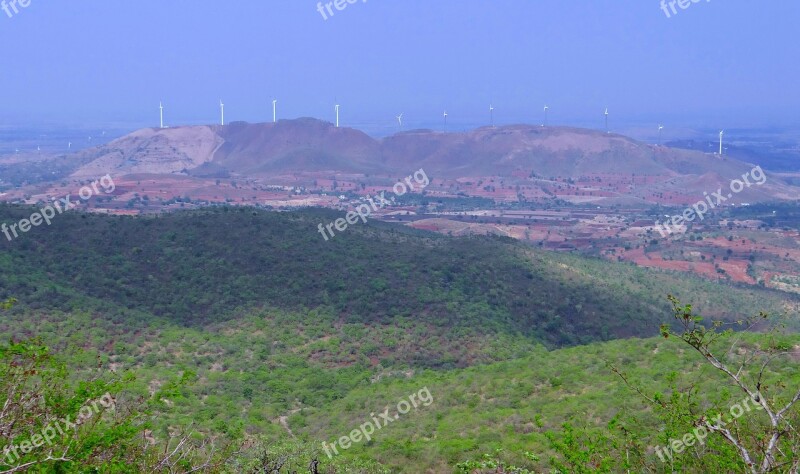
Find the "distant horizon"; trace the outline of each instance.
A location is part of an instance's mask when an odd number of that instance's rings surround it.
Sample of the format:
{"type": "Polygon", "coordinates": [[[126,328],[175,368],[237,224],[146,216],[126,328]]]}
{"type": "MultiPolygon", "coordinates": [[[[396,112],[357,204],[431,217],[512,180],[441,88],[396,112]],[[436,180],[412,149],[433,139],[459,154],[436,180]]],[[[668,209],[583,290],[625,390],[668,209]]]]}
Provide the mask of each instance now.
{"type": "MultiPolygon", "coordinates": [[[[760,129],[800,128],[800,113],[785,118],[778,116],[751,121],[746,114],[729,115],[709,113],[706,118],[683,117],[678,113],[665,114],[658,119],[644,115],[623,116],[620,120],[611,107],[609,128],[627,129],[670,123],[673,129],[690,129],[697,130],[718,128],[751,130],[760,129]]],[[[346,104],[340,104],[340,126],[373,130],[384,129],[387,134],[395,127],[397,113],[403,113],[403,128],[429,128],[434,129],[443,127],[443,109],[440,113],[399,111],[380,116],[373,114],[350,115],[346,104]]],[[[157,102],[149,120],[114,120],[92,119],[79,121],[38,119],[18,120],[0,120],[0,129],[108,128],[133,130],[159,126],[159,111],[157,102]]],[[[603,130],[604,124],[603,107],[593,120],[589,113],[561,116],[557,108],[549,105],[548,120],[550,125],[603,130]]],[[[477,107],[454,107],[447,109],[449,125],[473,129],[491,125],[488,107],[484,117],[475,111],[477,107]],[[465,114],[459,115],[458,110],[465,110],[465,114]]],[[[543,111],[539,112],[540,117],[536,118],[534,113],[520,113],[515,106],[510,114],[504,114],[504,109],[495,105],[495,126],[521,124],[540,125],[543,120],[543,111]]],[[[170,115],[171,109],[166,102],[164,106],[165,125],[172,127],[207,125],[219,125],[220,118],[218,108],[216,118],[211,114],[205,118],[178,115],[174,118],[170,115]]],[[[239,116],[232,104],[225,102],[225,122],[272,123],[271,109],[259,114],[250,113],[239,116]]],[[[282,115],[279,107],[278,120],[292,120],[310,118],[335,123],[335,111],[332,103],[329,114],[302,114],[282,115]]]]}
{"type": "Polygon", "coordinates": [[[433,124],[446,109],[454,122],[470,126],[488,122],[488,106],[494,104],[497,123],[539,122],[543,105],[550,105],[553,122],[581,126],[602,124],[604,108],[609,107],[616,128],[664,122],[676,127],[701,128],[800,126],[800,91],[793,84],[800,67],[792,58],[800,5],[791,3],[754,5],[748,1],[704,2],[666,16],[658,2],[569,1],[532,3],[523,0],[465,3],[454,0],[431,2],[359,2],[323,19],[316,1],[284,2],[245,0],[228,9],[208,0],[183,5],[145,0],[132,4],[89,2],[54,3],[34,1],[11,17],[0,12],[0,39],[6,45],[0,87],[6,92],[0,114],[0,126],[58,125],[138,128],[158,123],[158,102],[164,101],[167,123],[184,124],[215,123],[221,98],[231,120],[257,121],[271,118],[271,99],[278,98],[280,118],[311,116],[332,119],[334,103],[341,103],[343,122],[362,128],[391,126],[392,117],[403,111],[408,123],[433,124]]]}
{"type": "MultiPolygon", "coordinates": [[[[448,117],[447,130],[444,130],[444,123],[431,121],[407,124],[404,117],[403,129],[391,125],[386,121],[382,123],[376,122],[340,123],[340,128],[356,129],[370,136],[390,136],[397,133],[419,130],[427,130],[451,133],[463,133],[493,126],[488,123],[481,123],[477,121],[458,121],[448,117]]],[[[93,124],[87,123],[80,125],[61,123],[42,123],[40,124],[0,124],[0,132],[29,131],[75,132],[80,131],[110,131],[130,133],[147,128],[159,129],[159,124],[141,123],[121,123],[93,124]]],[[[653,134],[658,134],[658,125],[664,124],[663,136],[703,133],[707,132],[716,134],[718,127],[685,125],[679,126],[670,126],[665,123],[629,121],[618,125],[616,129],[610,126],[608,131],[613,134],[626,135],[632,130],[651,130],[653,134]]],[[[790,125],[770,125],[765,124],[754,126],[736,126],[724,127],[725,131],[751,133],[758,132],[765,133],[786,131],[794,132],[795,128],[790,125]]],[[[573,123],[548,123],[546,127],[557,128],[573,128],[601,132],[605,131],[601,126],[584,121],[573,123]]],[[[335,119],[311,116],[299,116],[295,117],[278,118],[278,122],[285,121],[314,120],[335,126],[335,119]]],[[[194,122],[171,124],[165,123],[164,129],[187,127],[210,126],[220,126],[219,122],[194,122]]],[[[496,121],[495,128],[518,126],[543,127],[542,123],[519,121],[510,121],[502,122],[496,121]]],[[[271,124],[273,120],[261,119],[254,120],[236,119],[228,120],[226,112],[225,127],[235,123],[260,124],[271,124]]]]}
{"type": "MultiPolygon", "coordinates": [[[[159,129],[158,124],[131,127],[120,124],[108,127],[96,126],[70,127],[51,124],[36,126],[0,126],[0,155],[14,153],[17,145],[12,146],[8,143],[26,143],[28,148],[23,148],[19,152],[31,152],[39,143],[43,152],[52,153],[54,149],[59,153],[65,152],[62,142],[73,139],[71,151],[77,151],[101,145],[143,129],[159,129]],[[88,141],[88,136],[92,136],[92,142],[88,141]]],[[[656,127],[646,126],[652,124],[630,123],[617,130],[611,128],[610,133],[642,142],[652,142],[656,144],[687,140],[717,142],[718,129],[709,127],[670,127],[665,125],[660,143],[656,143],[659,134],[656,127]]],[[[774,142],[787,139],[800,144],[800,132],[789,126],[761,127],[726,127],[726,142],[733,144],[755,138],[773,137],[774,142]]],[[[374,123],[365,125],[340,123],[340,128],[356,130],[378,140],[403,132],[421,131],[444,132],[442,123],[430,123],[419,126],[404,123],[402,131],[387,125],[378,126],[374,123]]],[[[471,122],[452,122],[448,116],[448,129],[446,133],[469,133],[491,125],[471,122]]],[[[600,127],[575,124],[549,123],[548,128],[569,128],[604,133],[600,127]]],[[[279,121],[315,120],[335,126],[335,122],[324,118],[305,116],[306,117],[278,118],[279,121]]],[[[176,125],[165,124],[165,129],[187,127],[219,126],[219,123],[189,123],[176,125]]],[[[519,126],[540,127],[542,124],[519,122],[495,123],[496,128],[519,126]]],[[[227,120],[227,110],[225,127],[234,123],[261,124],[272,124],[271,120],[250,121],[246,120],[227,120]]]]}

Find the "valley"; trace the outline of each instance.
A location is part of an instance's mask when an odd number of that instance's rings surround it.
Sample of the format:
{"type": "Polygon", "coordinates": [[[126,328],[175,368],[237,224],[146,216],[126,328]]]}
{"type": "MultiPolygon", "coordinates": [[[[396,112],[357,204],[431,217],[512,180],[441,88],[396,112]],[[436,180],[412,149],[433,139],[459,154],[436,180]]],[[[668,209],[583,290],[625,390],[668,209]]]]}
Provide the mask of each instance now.
{"type": "Polygon", "coordinates": [[[727,1],[690,9],[690,0],[642,2],[333,1],[51,2],[0,0],[0,39],[4,45],[0,111],[0,474],[800,474],[800,133],[796,20],[800,3],[727,1]]]}
{"type": "Polygon", "coordinates": [[[0,200],[29,204],[43,203],[68,194],[110,170],[116,185],[115,192],[95,198],[82,207],[86,210],[121,215],[142,215],[223,205],[251,206],[279,210],[321,207],[349,213],[382,192],[392,196],[395,184],[417,171],[429,176],[429,185],[395,198],[391,205],[375,209],[370,218],[450,235],[491,234],[506,236],[546,249],[571,252],[749,285],[758,285],[800,293],[789,277],[800,272],[800,228],[795,203],[800,197],[800,188],[794,185],[790,174],[765,172],[763,182],[751,183],[702,219],[678,227],[680,234],[665,234],[659,224],[748,173],[752,165],[712,154],[644,144],[624,137],[565,127],[513,126],[451,134],[410,130],[377,141],[353,129],[340,129],[319,120],[301,119],[270,124],[235,123],[226,127],[186,127],[161,130],[143,130],[75,154],[53,157],[67,171],[57,180],[6,187],[0,200]]]}

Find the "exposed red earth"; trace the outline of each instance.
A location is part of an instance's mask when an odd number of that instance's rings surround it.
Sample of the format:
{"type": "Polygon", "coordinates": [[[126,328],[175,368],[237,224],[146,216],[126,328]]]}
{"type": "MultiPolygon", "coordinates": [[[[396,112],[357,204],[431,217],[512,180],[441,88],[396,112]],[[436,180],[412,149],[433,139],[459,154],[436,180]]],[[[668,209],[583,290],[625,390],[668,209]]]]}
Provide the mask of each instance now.
{"type": "MultiPolygon", "coordinates": [[[[225,126],[198,126],[140,130],[104,145],[67,156],[74,163],[73,178],[92,179],[107,174],[117,177],[132,174],[182,175],[211,180],[220,179],[250,180],[273,184],[332,190],[334,181],[340,185],[336,190],[351,190],[359,184],[371,185],[382,180],[389,184],[419,169],[440,180],[440,193],[462,193],[507,201],[538,200],[557,197],[572,202],[594,202],[604,205],[620,202],[691,204],[701,199],[704,192],[712,192],[752,169],[753,165],[710,154],[646,144],[623,136],[576,128],[521,125],[494,128],[486,127],[463,133],[446,133],[428,130],[402,132],[382,139],[375,139],[355,129],[338,127],[315,119],[298,119],[258,124],[238,122],[225,126]]],[[[771,199],[797,199],[796,189],[777,177],[761,186],[753,186],[736,196],[744,202],[756,202],[771,199]]]]}
{"type": "MultiPolygon", "coordinates": [[[[109,174],[117,184],[114,193],[90,200],[84,207],[94,211],[131,215],[219,203],[290,208],[317,206],[344,210],[353,208],[360,200],[383,192],[392,197],[394,184],[422,169],[430,183],[413,191],[417,203],[401,204],[373,213],[372,218],[403,222],[416,228],[456,235],[487,233],[507,236],[549,249],[587,252],[648,267],[694,273],[709,278],[772,286],[775,276],[796,274],[800,264],[800,241],[795,230],[759,229],[759,221],[718,222],[713,219],[695,223],[691,232],[704,234],[703,240],[665,239],[653,229],[654,219],[647,211],[654,205],[675,206],[664,213],[674,216],[721,188],[727,194],[730,183],[756,166],[716,155],[646,144],[623,136],[578,128],[521,125],[479,129],[459,134],[415,129],[378,140],[351,128],[340,128],[313,118],[265,124],[234,123],[226,126],[199,126],[140,130],[101,146],[63,157],[73,166],[68,179],[6,190],[0,199],[34,204],[76,193],[83,184],[109,174]],[[750,267],[752,254],[771,257],[769,267],[750,267]],[[460,210],[447,206],[454,201],[469,203],[460,210]]],[[[728,200],[726,206],[800,199],[800,188],[791,185],[791,176],[768,174],[762,185],[752,185],[728,200]]]]}

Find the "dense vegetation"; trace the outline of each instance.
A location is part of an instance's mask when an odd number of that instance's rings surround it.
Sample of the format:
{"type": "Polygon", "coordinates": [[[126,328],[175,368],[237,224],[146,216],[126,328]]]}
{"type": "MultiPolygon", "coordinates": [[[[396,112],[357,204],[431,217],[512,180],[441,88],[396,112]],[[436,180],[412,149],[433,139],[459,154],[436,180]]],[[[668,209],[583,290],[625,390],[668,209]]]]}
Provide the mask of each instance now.
{"type": "MultiPolygon", "coordinates": [[[[326,243],[317,231],[316,224],[329,222],[339,216],[330,212],[274,213],[238,208],[224,208],[217,210],[172,214],[160,217],[140,219],[79,214],[62,215],[49,227],[36,228],[14,241],[0,244],[3,251],[1,288],[34,308],[67,309],[86,306],[83,297],[98,299],[123,311],[137,309],[184,324],[214,321],[229,315],[232,309],[260,305],[291,309],[328,307],[346,322],[387,324],[398,318],[411,318],[445,328],[481,328],[481,332],[521,333],[558,346],[651,332],[648,315],[656,308],[655,299],[641,300],[607,292],[581,275],[565,275],[558,269],[525,261],[514,244],[482,238],[449,239],[439,236],[373,226],[355,226],[326,243]]],[[[2,221],[17,221],[25,212],[8,209],[2,221]]]]}
{"type": "MultiPolygon", "coordinates": [[[[102,390],[113,391],[131,417],[105,419],[76,457],[99,466],[109,456],[132,471],[153,469],[183,440],[186,457],[212,471],[261,472],[277,463],[300,472],[319,461],[319,472],[495,472],[498,466],[519,466],[518,472],[622,472],[623,456],[654,472],[669,472],[651,449],[691,429],[694,413],[723,408],[737,399],[736,389],[675,337],[598,341],[624,336],[654,336],[673,310],[664,296],[670,292],[732,322],[763,308],[779,315],[796,307],[791,296],[756,288],[740,288],[566,254],[543,252],[505,239],[488,237],[454,239],[383,224],[356,225],[325,243],[315,228],[339,216],[328,211],[273,213],[241,208],[221,208],[151,217],[135,218],[69,213],[10,242],[0,242],[0,301],[16,296],[17,305],[0,310],[0,338],[14,341],[0,356],[58,353],[58,362],[48,379],[69,404],[43,408],[43,418],[65,415],[102,390]],[[328,460],[321,448],[425,386],[435,402],[408,413],[373,437],[328,460]],[[654,408],[636,390],[670,403],[654,408]]],[[[776,347],[791,354],[774,359],[766,374],[771,397],[782,388],[800,385],[795,353],[800,343],[795,335],[728,334],[714,346],[736,345],[725,356],[735,358],[743,348],[776,347]]],[[[711,465],[682,459],[686,473],[741,465],[720,438],[709,441],[711,465]]],[[[11,223],[30,215],[29,209],[0,205],[0,222],[11,223]]],[[[746,419],[753,434],[764,423],[760,413],[746,419]]],[[[41,388],[44,377],[34,373],[33,386],[41,388]]]]}
{"type": "MultiPolygon", "coordinates": [[[[725,286],[687,285],[685,277],[671,276],[654,279],[661,291],[629,291],[634,287],[647,286],[648,273],[631,276],[623,265],[594,265],[530,250],[508,239],[477,237],[455,239],[386,225],[354,225],[326,243],[317,231],[317,224],[330,222],[340,215],[325,211],[278,213],[226,207],[218,209],[139,218],[70,213],[56,217],[51,226],[37,227],[13,241],[0,240],[0,297],[15,296],[30,309],[99,309],[124,321],[133,309],[186,325],[219,321],[240,308],[266,306],[290,310],[325,308],[344,322],[389,324],[401,317],[451,330],[527,336],[554,346],[637,335],[653,335],[657,322],[654,316],[667,309],[662,296],[670,291],[701,305],[720,294],[731,302],[717,309],[736,317],[746,314],[745,300],[725,286]]],[[[14,223],[31,214],[28,208],[0,206],[0,222],[14,223]]],[[[762,292],[768,310],[781,309],[782,298],[762,292]]]]}
{"type": "MultiPolygon", "coordinates": [[[[92,321],[61,315],[61,319],[40,324],[48,337],[71,342],[58,352],[78,379],[98,378],[98,367],[114,368],[101,389],[120,390],[114,394],[118,400],[145,400],[133,406],[143,413],[119,436],[111,425],[93,440],[102,443],[115,440],[131,450],[114,451],[121,459],[136,453],[157,464],[158,452],[143,451],[130,434],[147,429],[152,440],[172,446],[191,429],[196,434],[194,458],[206,463],[207,448],[200,440],[215,439],[219,445],[241,444],[247,448],[234,454],[229,451],[211,471],[254,472],[256,466],[288,459],[299,473],[315,458],[325,466],[362,466],[346,472],[381,472],[384,468],[368,463],[376,460],[392,472],[496,472],[491,465],[519,466],[532,472],[624,472],[623,456],[651,468],[649,472],[671,472],[673,465],[660,462],[653,449],[693,431],[696,418],[685,413],[724,413],[743,398],[738,388],[675,338],[629,339],[549,351],[539,346],[520,359],[446,371],[383,371],[361,364],[330,369],[315,361],[311,347],[293,351],[279,345],[267,356],[254,353],[287,334],[270,332],[270,315],[260,315],[260,329],[232,319],[203,331],[168,325],[150,329],[139,347],[119,344],[109,351],[92,347],[93,338],[103,339],[102,332],[92,321]],[[322,441],[330,443],[425,386],[434,402],[410,412],[377,433],[370,442],[357,444],[330,460],[324,455],[322,441]],[[632,386],[666,403],[653,408],[632,386]],[[623,371],[630,385],[613,373],[623,371]]],[[[728,362],[750,357],[754,348],[796,351],[774,359],[765,373],[762,394],[786,403],[786,393],[800,386],[800,373],[796,361],[800,339],[795,335],[728,334],[713,343],[728,362]]],[[[716,472],[739,472],[737,457],[719,436],[710,436],[705,445],[675,458],[681,472],[708,472],[710,467],[728,466],[716,472]]],[[[766,423],[763,412],[752,411],[737,421],[736,430],[754,436],[766,423]]],[[[73,411],[86,392],[71,396],[73,411]]],[[[86,455],[99,455],[94,443],[86,455]]],[[[794,424],[798,422],[796,408],[790,412],[794,424]]]]}

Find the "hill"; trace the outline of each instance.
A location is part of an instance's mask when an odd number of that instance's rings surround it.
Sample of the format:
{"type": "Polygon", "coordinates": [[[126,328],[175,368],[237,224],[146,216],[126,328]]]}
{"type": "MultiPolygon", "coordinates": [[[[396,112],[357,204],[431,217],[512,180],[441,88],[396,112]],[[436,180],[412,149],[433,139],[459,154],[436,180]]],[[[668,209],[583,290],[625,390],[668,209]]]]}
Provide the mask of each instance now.
{"type": "MultiPolygon", "coordinates": [[[[666,308],[664,297],[669,292],[698,303],[703,310],[732,318],[741,317],[756,308],[748,298],[760,298],[759,308],[780,312],[791,306],[794,297],[756,288],[742,289],[666,273],[645,271],[626,265],[539,251],[501,236],[452,238],[395,225],[379,223],[355,226],[325,242],[317,227],[341,216],[327,209],[277,214],[253,209],[226,207],[140,218],[68,212],[54,220],[50,226],[38,227],[12,241],[0,239],[0,297],[15,296],[36,308],[68,310],[74,307],[113,308],[122,314],[134,309],[186,325],[201,324],[226,318],[238,308],[271,307],[292,311],[325,308],[344,322],[392,325],[399,319],[409,319],[439,328],[483,334],[521,335],[552,346],[579,344],[602,339],[652,335],[658,326],[655,316],[666,308]]],[[[4,205],[0,207],[0,222],[12,223],[30,215],[30,208],[4,205]]]]}
{"type": "MultiPolygon", "coordinates": [[[[362,132],[313,119],[306,118],[258,124],[237,122],[224,126],[194,126],[163,129],[143,129],[101,146],[76,153],[68,158],[71,178],[95,178],[109,173],[115,176],[134,174],[185,174],[202,178],[232,177],[269,180],[287,176],[321,173],[351,175],[405,176],[409,171],[422,168],[439,179],[494,176],[519,179],[524,177],[584,179],[588,176],[625,178],[650,176],[632,190],[616,182],[615,192],[646,200],[648,186],[655,193],[705,192],[706,181],[725,182],[737,178],[752,168],[751,164],[702,152],[647,144],[619,135],[578,128],[523,125],[481,128],[467,132],[445,133],[429,130],[405,131],[382,139],[373,139],[362,132]]],[[[742,196],[752,202],[773,199],[790,199],[797,193],[776,177],[762,187],[746,190],[742,196]]],[[[65,166],[64,160],[56,160],[59,171],[65,166]]],[[[545,188],[553,183],[541,182],[545,188]]]]}
{"type": "Polygon", "coordinates": [[[652,146],[618,135],[611,135],[592,130],[563,127],[543,127],[523,125],[482,128],[467,132],[445,133],[429,130],[403,132],[381,139],[374,139],[355,129],[338,128],[327,122],[307,118],[259,124],[236,122],[226,126],[197,126],[140,130],[103,146],[78,153],[79,161],[93,163],[76,169],[74,176],[96,176],[101,169],[112,174],[143,173],[169,173],[194,170],[205,165],[212,165],[232,174],[261,177],[312,171],[369,172],[401,173],[413,168],[423,168],[441,177],[481,176],[491,174],[510,177],[515,170],[531,168],[546,171],[547,175],[570,177],[601,173],[620,173],[640,175],[673,174],[703,174],[713,171],[723,174],[740,173],[741,165],[702,153],[652,146]]]}
{"type": "MultiPolygon", "coordinates": [[[[656,338],[620,340],[549,351],[540,346],[530,346],[512,360],[449,370],[422,370],[385,360],[374,368],[363,354],[374,334],[354,324],[336,328],[335,318],[313,313],[306,316],[275,311],[258,312],[203,327],[185,328],[168,321],[126,322],[80,312],[16,312],[0,320],[0,337],[35,333],[63,356],[74,376],[96,375],[95,367],[102,366],[135,381],[133,396],[160,401],[153,416],[153,442],[163,442],[169,429],[191,426],[202,436],[234,440],[246,438],[245,447],[253,447],[256,437],[272,447],[288,441],[303,444],[327,464],[322,442],[330,443],[408,397],[427,389],[426,401],[374,434],[372,441],[357,443],[334,459],[367,459],[380,462],[394,473],[452,473],[456,464],[497,452],[504,461],[546,473],[554,453],[549,436],[558,435],[567,421],[590,437],[586,444],[603,450],[606,456],[626,455],[622,444],[597,444],[606,436],[621,439],[623,430],[648,452],[651,464],[665,469],[651,449],[691,431],[690,421],[669,431],[647,403],[609,368],[615,365],[647,393],[670,394],[677,388],[693,387],[701,391],[692,401],[699,407],[725,409],[742,398],[738,391],[713,369],[699,362],[700,356],[673,339],[656,338]],[[344,363],[351,354],[357,354],[355,363],[344,363]],[[535,453],[535,461],[523,453],[535,453]]],[[[794,348],[792,353],[774,360],[766,374],[770,389],[800,384],[796,361],[799,356],[796,336],[769,337],[750,334],[735,336],[740,350],[749,350],[768,343],[794,348]]],[[[387,345],[423,336],[423,327],[403,325],[379,339],[387,345]]],[[[742,421],[749,426],[766,423],[763,412],[753,412],[742,421]]],[[[715,458],[725,451],[720,439],[707,440],[715,458]]],[[[612,464],[611,472],[621,472],[618,464],[612,464]]],[[[719,346],[735,342],[724,338],[719,346]]],[[[243,472],[232,467],[225,472],[243,472]]]]}
{"type": "MultiPolygon", "coordinates": [[[[549,453],[545,432],[584,412],[597,431],[623,407],[641,419],[633,428],[641,439],[657,441],[657,422],[631,392],[618,382],[603,363],[613,361],[656,390],[666,390],[672,373],[689,373],[707,387],[715,380],[706,372],[691,372],[698,364],[670,340],[633,338],[603,343],[606,339],[653,334],[670,316],[662,295],[672,292],[705,312],[733,320],[765,309],[779,314],[797,307],[795,298],[768,290],[738,287],[571,255],[540,251],[502,237],[450,238],[381,222],[353,227],[325,243],[317,233],[317,225],[340,216],[332,211],[268,212],[240,206],[135,218],[70,212],[9,242],[0,240],[0,301],[15,295],[21,303],[0,318],[0,338],[36,338],[65,355],[74,376],[93,375],[100,366],[133,380],[134,396],[154,400],[158,407],[152,435],[158,442],[170,428],[193,425],[203,436],[263,437],[271,444],[293,439],[315,446],[351,430],[353,422],[427,386],[435,402],[392,424],[378,439],[343,455],[376,459],[398,472],[450,472],[453,465],[503,446],[514,463],[525,450],[549,453]]],[[[0,222],[12,222],[31,215],[31,208],[1,205],[0,222]]],[[[788,364],[785,383],[795,383],[788,364]]],[[[760,336],[744,335],[747,342],[760,336]]]]}
{"type": "Polygon", "coordinates": [[[432,179],[424,194],[437,199],[483,198],[491,205],[547,206],[552,205],[639,209],[654,205],[689,206],[717,189],[726,189],[746,174],[760,178],[739,190],[730,205],[797,200],[800,193],[791,175],[763,174],[753,165],[734,157],[648,144],[620,135],[578,128],[513,125],[450,133],[428,130],[411,130],[377,140],[358,130],[308,118],[269,123],[192,126],[157,129],[142,129],[99,146],[64,155],[13,156],[0,159],[0,172],[9,178],[0,184],[0,200],[30,204],[60,196],[104,175],[111,175],[120,185],[118,192],[94,205],[125,214],[137,209],[148,212],[170,209],[178,202],[262,204],[279,207],[315,206],[337,208],[343,199],[354,199],[391,188],[393,184],[419,169],[432,179]]]}

